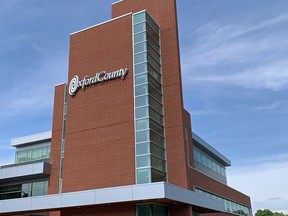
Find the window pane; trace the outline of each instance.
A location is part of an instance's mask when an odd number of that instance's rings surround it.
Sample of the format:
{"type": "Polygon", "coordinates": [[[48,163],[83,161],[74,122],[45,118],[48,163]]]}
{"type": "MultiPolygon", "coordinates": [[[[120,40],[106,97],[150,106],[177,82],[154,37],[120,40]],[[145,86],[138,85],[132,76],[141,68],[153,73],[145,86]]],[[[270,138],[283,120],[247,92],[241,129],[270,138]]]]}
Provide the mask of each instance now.
{"type": "Polygon", "coordinates": [[[135,74],[137,74],[142,73],[147,71],[147,63],[143,63],[135,65],[135,74]]]}
{"type": "Polygon", "coordinates": [[[148,43],[144,42],[142,43],[141,43],[134,45],[134,53],[136,54],[137,53],[146,51],[146,44],[148,43]]]}
{"type": "Polygon", "coordinates": [[[162,103],[162,96],[159,92],[154,89],[156,88],[153,88],[150,84],[149,87],[149,94],[153,96],[153,98],[157,100],[161,105],[162,103]]]}
{"type": "MultiPolygon", "coordinates": [[[[142,33],[135,34],[134,37],[134,43],[140,43],[138,42],[146,41],[146,35],[147,33],[146,32],[142,32],[142,33]]],[[[154,43],[156,44],[155,41],[154,43]]],[[[152,45],[153,47],[153,44],[152,45]]]]}
{"type": "Polygon", "coordinates": [[[146,154],[150,153],[150,143],[148,142],[144,143],[141,143],[136,145],[136,155],[146,154]]]}
{"type": "Polygon", "coordinates": [[[156,71],[153,67],[148,64],[148,71],[150,75],[154,78],[160,83],[161,83],[161,77],[160,72],[156,71]]]}
{"type": "Polygon", "coordinates": [[[148,49],[147,49],[149,54],[152,56],[153,56],[154,59],[160,63],[160,55],[153,49],[151,45],[148,44],[148,49]]]}
{"type": "Polygon", "coordinates": [[[146,37],[148,42],[159,54],[160,52],[160,47],[159,46],[149,34],[146,34],[145,39],[146,41],[146,37]]]}
{"type": "Polygon", "coordinates": [[[135,98],[135,107],[143,106],[148,105],[148,96],[147,95],[145,96],[139,96],[135,98]]]}
{"type": "Polygon", "coordinates": [[[144,119],[136,120],[136,130],[150,129],[149,128],[149,119],[148,118],[144,119]]]}
{"type": "Polygon", "coordinates": [[[150,155],[145,155],[143,156],[137,156],[136,158],[137,168],[151,166],[150,159],[150,155]]]}
{"type": "Polygon", "coordinates": [[[148,54],[148,61],[157,71],[161,71],[161,67],[160,62],[158,62],[152,57],[150,57],[152,56],[148,54]]]}
{"type": "Polygon", "coordinates": [[[148,15],[146,17],[147,21],[154,31],[158,33],[159,35],[159,28],[157,24],[155,22],[150,16],[151,15],[146,14],[148,15]]]}
{"type": "Polygon", "coordinates": [[[135,76],[135,85],[142,84],[143,83],[147,83],[148,79],[147,81],[148,77],[147,74],[143,74],[135,76]]]}
{"type": "Polygon", "coordinates": [[[148,84],[143,84],[145,85],[139,85],[135,87],[135,96],[146,94],[148,93],[148,84]]]}
{"type": "Polygon", "coordinates": [[[33,160],[40,159],[41,158],[42,148],[36,148],[38,149],[33,149],[32,154],[32,158],[33,160]]]}
{"type": "Polygon", "coordinates": [[[160,159],[153,156],[151,156],[152,163],[152,167],[162,171],[165,171],[166,169],[166,162],[160,159]]]}
{"type": "Polygon", "coordinates": [[[143,53],[142,53],[134,55],[134,63],[136,64],[142,62],[147,61],[147,53],[145,52],[143,53]]]}
{"type": "Polygon", "coordinates": [[[138,205],[137,208],[137,216],[151,216],[153,215],[152,204],[140,204],[142,205],[138,205]]]}
{"type": "Polygon", "coordinates": [[[146,30],[146,22],[141,22],[141,23],[134,25],[134,34],[137,33],[141,32],[146,30]]]}
{"type": "Polygon", "coordinates": [[[146,12],[140,12],[142,13],[135,14],[133,18],[134,18],[134,24],[138,23],[145,20],[146,18],[146,12]]]}
{"type": "Polygon", "coordinates": [[[162,125],[163,125],[163,117],[158,113],[154,110],[150,108],[149,110],[149,114],[151,118],[162,125]]]}
{"type": "Polygon", "coordinates": [[[152,107],[160,113],[162,114],[163,113],[162,106],[162,105],[153,98],[151,97],[149,97],[149,103],[151,107],[152,107]]]}
{"type": "Polygon", "coordinates": [[[147,183],[151,183],[151,169],[147,168],[145,169],[137,169],[137,183],[140,184],[147,183]]]}
{"type": "Polygon", "coordinates": [[[136,142],[142,142],[149,141],[149,136],[150,138],[149,134],[149,130],[144,130],[146,131],[140,131],[136,132],[136,142]]]}
{"type": "Polygon", "coordinates": [[[152,131],[150,131],[150,137],[151,141],[159,145],[160,146],[164,147],[164,138],[157,134],[152,131]]]}
{"type": "Polygon", "coordinates": [[[150,120],[150,128],[154,131],[158,133],[163,136],[164,134],[164,130],[162,125],[161,127],[161,125],[157,123],[152,120],[150,120]]]}
{"type": "Polygon", "coordinates": [[[147,26],[147,30],[151,37],[159,44],[159,37],[155,31],[151,28],[149,24],[147,26]]]}
{"type": "Polygon", "coordinates": [[[137,108],[135,111],[136,119],[146,117],[150,116],[149,115],[148,109],[150,108],[147,107],[143,107],[141,108],[137,108]]]}
{"type": "Polygon", "coordinates": [[[151,143],[151,153],[163,159],[164,161],[165,159],[165,150],[161,148],[156,145],[151,143]]]}
{"type": "Polygon", "coordinates": [[[153,76],[148,76],[149,84],[151,84],[157,91],[162,92],[162,88],[160,83],[156,80],[153,78],[151,77],[153,76]]]}

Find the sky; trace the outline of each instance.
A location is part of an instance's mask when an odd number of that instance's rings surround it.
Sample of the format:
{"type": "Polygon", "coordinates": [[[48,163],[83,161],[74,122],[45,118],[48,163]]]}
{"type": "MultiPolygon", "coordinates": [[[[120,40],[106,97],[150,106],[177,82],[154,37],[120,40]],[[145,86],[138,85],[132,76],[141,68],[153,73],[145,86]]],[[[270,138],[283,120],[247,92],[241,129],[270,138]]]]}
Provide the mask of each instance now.
{"type": "MultiPolygon", "coordinates": [[[[288,0],[177,0],[184,106],[191,114],[193,131],[226,156],[232,161],[232,166],[227,169],[228,184],[251,197],[253,211],[266,208],[275,211],[281,211],[288,214],[288,66],[288,0]]],[[[11,139],[40,132],[51,130],[51,122],[53,110],[53,102],[54,86],[67,81],[69,42],[69,34],[110,19],[112,0],[50,0],[0,0],[0,72],[1,76],[0,113],[0,164],[12,163],[14,159],[14,149],[10,147],[11,139]]]]}

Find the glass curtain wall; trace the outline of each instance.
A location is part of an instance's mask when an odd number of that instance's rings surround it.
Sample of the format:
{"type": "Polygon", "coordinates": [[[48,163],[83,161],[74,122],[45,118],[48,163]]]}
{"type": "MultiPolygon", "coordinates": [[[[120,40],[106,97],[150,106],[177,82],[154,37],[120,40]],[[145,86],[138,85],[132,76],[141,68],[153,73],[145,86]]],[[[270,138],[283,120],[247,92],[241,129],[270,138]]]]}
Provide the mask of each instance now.
{"type": "Polygon", "coordinates": [[[137,184],[164,181],[166,181],[166,165],[165,140],[163,110],[162,81],[160,39],[160,28],[146,11],[133,14],[133,35],[134,71],[134,82],[135,114],[135,132],[136,154],[136,166],[137,184]]]}

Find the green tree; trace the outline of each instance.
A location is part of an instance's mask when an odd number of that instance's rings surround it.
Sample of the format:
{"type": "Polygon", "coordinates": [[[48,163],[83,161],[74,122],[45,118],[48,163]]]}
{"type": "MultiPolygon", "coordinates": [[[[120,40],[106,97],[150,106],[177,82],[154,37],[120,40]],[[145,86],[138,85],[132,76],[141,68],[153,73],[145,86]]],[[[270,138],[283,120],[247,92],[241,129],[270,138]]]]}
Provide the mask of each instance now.
{"type": "Polygon", "coordinates": [[[257,211],[255,214],[255,216],[273,216],[273,212],[267,209],[261,210],[262,209],[258,210],[257,211]]]}
{"type": "Polygon", "coordinates": [[[286,216],[281,212],[275,212],[274,211],[273,216],[286,216]]]}

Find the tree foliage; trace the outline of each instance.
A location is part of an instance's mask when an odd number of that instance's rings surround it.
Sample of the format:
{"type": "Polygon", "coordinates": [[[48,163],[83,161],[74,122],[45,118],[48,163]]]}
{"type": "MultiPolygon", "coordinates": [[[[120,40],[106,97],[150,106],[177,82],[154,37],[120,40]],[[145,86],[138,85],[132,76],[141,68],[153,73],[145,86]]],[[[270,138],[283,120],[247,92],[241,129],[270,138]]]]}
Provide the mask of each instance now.
{"type": "Polygon", "coordinates": [[[255,216],[288,216],[286,215],[285,215],[281,212],[273,212],[268,209],[263,209],[265,210],[257,210],[257,213],[256,211],[255,216]]]}

